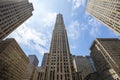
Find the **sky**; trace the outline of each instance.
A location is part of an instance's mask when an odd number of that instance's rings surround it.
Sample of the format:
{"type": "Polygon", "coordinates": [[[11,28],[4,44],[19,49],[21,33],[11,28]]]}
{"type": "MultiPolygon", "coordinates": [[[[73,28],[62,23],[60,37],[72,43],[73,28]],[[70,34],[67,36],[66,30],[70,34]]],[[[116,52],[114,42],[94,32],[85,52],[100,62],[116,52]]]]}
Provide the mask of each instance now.
{"type": "Polygon", "coordinates": [[[76,55],[80,55],[85,56],[90,54],[90,50],[89,49],[91,45],[96,38],[120,38],[120,37],[101,23],[96,19],[89,15],[86,11],[87,0],[28,0],[33,3],[34,10],[33,12],[33,16],[32,16],[19,27],[8,36],[7,38],[15,38],[18,43],[23,50],[27,56],[30,55],[36,55],[39,60],[39,67],[41,63],[44,53],[49,52],[50,44],[51,43],[52,31],[53,31],[56,18],[56,16],[59,12],[60,13],[63,15],[65,27],[66,27],[68,38],[71,54],[76,55]]]}

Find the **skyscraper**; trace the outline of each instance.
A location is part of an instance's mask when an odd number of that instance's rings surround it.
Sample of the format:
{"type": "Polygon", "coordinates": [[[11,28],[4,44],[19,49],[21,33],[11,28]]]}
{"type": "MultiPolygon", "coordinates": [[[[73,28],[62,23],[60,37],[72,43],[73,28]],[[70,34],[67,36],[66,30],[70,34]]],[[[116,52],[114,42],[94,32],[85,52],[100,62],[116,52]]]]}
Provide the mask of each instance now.
{"type": "Polygon", "coordinates": [[[108,38],[104,39],[106,38],[101,39],[103,38],[99,38],[95,40],[92,45],[90,49],[91,50],[91,54],[90,54],[93,60],[97,71],[100,76],[101,80],[120,80],[120,40],[115,38],[114,40],[114,38],[106,39],[108,38]]]}
{"type": "Polygon", "coordinates": [[[38,74],[38,68],[37,70],[38,62],[39,62],[36,56],[37,55],[30,55],[28,56],[29,60],[29,64],[27,65],[27,69],[25,71],[24,75],[23,80],[37,80],[38,74]]]}
{"type": "Polygon", "coordinates": [[[45,67],[47,63],[48,53],[44,53],[44,55],[42,61],[41,67],[45,67]]]}
{"type": "Polygon", "coordinates": [[[35,56],[37,55],[29,55],[28,57],[31,64],[37,67],[39,62],[37,57],[35,56]]]}
{"type": "Polygon", "coordinates": [[[13,31],[25,21],[31,16],[32,16],[33,7],[32,4],[27,1],[29,0],[0,0],[0,41],[3,39],[13,31]]]}
{"type": "Polygon", "coordinates": [[[58,14],[56,20],[55,26],[53,31],[51,44],[49,53],[47,61],[47,64],[45,72],[45,77],[44,75],[45,79],[43,80],[73,80],[73,73],[74,69],[73,68],[72,57],[70,53],[68,41],[67,34],[64,23],[63,18],[61,14],[58,14]]]}
{"type": "Polygon", "coordinates": [[[28,58],[18,44],[15,40],[11,38],[12,39],[7,39],[3,41],[0,42],[0,80],[22,80],[24,75],[23,75],[26,69],[29,62],[28,58]]]}
{"type": "Polygon", "coordinates": [[[81,56],[75,56],[73,60],[74,68],[75,66],[75,71],[76,71],[78,76],[76,76],[76,77],[80,78],[76,80],[80,80],[81,77],[81,80],[85,80],[83,79],[89,74],[95,72],[94,69],[94,68],[91,63],[89,59],[91,58],[88,56],[85,57],[81,56]]]}
{"type": "Polygon", "coordinates": [[[97,18],[100,22],[104,23],[107,27],[111,29],[119,35],[120,35],[120,0],[88,0],[87,8],[87,12],[91,14],[93,17],[97,18]]]}

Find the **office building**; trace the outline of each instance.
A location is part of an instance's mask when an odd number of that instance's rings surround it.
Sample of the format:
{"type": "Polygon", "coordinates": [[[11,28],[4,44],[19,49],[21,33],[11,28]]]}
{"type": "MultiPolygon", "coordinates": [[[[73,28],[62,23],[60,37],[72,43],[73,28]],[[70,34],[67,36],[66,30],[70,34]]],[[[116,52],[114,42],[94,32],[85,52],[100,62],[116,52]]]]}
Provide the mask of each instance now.
{"type": "Polygon", "coordinates": [[[37,80],[44,80],[44,78],[45,68],[43,67],[37,67],[38,73],[38,75],[37,80]]]}
{"type": "Polygon", "coordinates": [[[120,80],[120,40],[116,38],[99,38],[97,39],[93,42],[93,43],[90,48],[91,52],[90,54],[93,60],[97,71],[100,76],[101,80],[120,80]]]}
{"type": "Polygon", "coordinates": [[[104,23],[107,27],[111,29],[119,35],[120,35],[120,0],[88,0],[87,8],[87,12],[94,17],[100,21],[100,22],[104,23]]]}
{"type": "Polygon", "coordinates": [[[50,53],[44,53],[44,55],[42,61],[41,67],[45,67],[47,63],[48,54],[50,53]]]}
{"type": "Polygon", "coordinates": [[[94,72],[94,68],[92,64],[91,65],[90,56],[82,57],[84,56],[75,56],[73,60],[74,68],[75,68],[75,72],[76,72],[78,76],[76,77],[80,78],[76,80],[84,80],[85,77],[89,74],[94,72]]]}
{"type": "Polygon", "coordinates": [[[47,61],[47,65],[45,69],[45,73],[44,77],[45,79],[43,80],[73,80],[74,74],[73,76],[74,70],[72,60],[72,55],[70,53],[68,41],[67,34],[64,23],[63,19],[62,14],[58,14],[56,20],[55,26],[53,31],[51,44],[49,53],[47,61]]]}
{"type": "Polygon", "coordinates": [[[37,65],[38,67],[38,62],[39,62],[36,56],[37,55],[28,55],[29,60],[29,64],[27,65],[27,69],[25,71],[24,75],[23,80],[37,80],[38,74],[37,65]]]}
{"type": "Polygon", "coordinates": [[[87,75],[84,79],[85,80],[102,80],[98,78],[100,77],[99,76],[97,72],[93,72],[95,73],[91,73],[87,75]]]}
{"type": "Polygon", "coordinates": [[[7,39],[5,40],[0,42],[0,80],[22,80],[24,75],[23,74],[25,71],[29,62],[28,58],[18,44],[15,40],[16,39],[9,38],[11,39],[7,39]]]}
{"type": "Polygon", "coordinates": [[[37,80],[38,76],[38,72],[39,74],[37,67],[36,68],[33,64],[29,63],[27,66],[27,68],[24,73],[23,79],[21,80],[37,80]]]}
{"type": "Polygon", "coordinates": [[[31,64],[37,67],[39,62],[37,57],[35,56],[37,55],[28,55],[29,60],[31,64]]]}
{"type": "Polygon", "coordinates": [[[28,2],[28,0],[0,0],[0,41],[2,40],[13,31],[24,22],[31,16],[32,16],[33,7],[31,3],[28,2]]]}

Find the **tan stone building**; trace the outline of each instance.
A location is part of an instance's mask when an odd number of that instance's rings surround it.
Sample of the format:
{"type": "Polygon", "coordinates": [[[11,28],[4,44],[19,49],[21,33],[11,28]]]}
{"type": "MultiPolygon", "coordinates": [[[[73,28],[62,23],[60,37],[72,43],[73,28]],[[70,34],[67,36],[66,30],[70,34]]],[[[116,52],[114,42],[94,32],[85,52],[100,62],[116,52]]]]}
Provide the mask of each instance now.
{"type": "MultiPolygon", "coordinates": [[[[77,72],[78,78],[82,77],[80,78],[82,79],[75,79],[78,80],[84,80],[85,77],[89,74],[94,72],[94,69],[93,64],[92,66],[90,59],[89,61],[90,56],[89,59],[87,55],[87,57],[79,56],[75,56],[73,60],[74,67],[76,72],[77,72]]],[[[77,76],[76,75],[76,77],[77,77],[77,76]]]]}
{"type": "Polygon", "coordinates": [[[39,73],[38,72],[38,76],[37,80],[44,80],[45,68],[43,67],[37,67],[37,69],[39,73]]]}
{"type": "Polygon", "coordinates": [[[56,20],[55,26],[53,31],[51,44],[49,53],[47,61],[47,65],[45,69],[45,73],[44,77],[45,79],[43,80],[74,80],[73,77],[74,70],[72,61],[72,57],[70,53],[68,41],[67,34],[64,24],[63,18],[61,14],[58,14],[56,20]]]}
{"type": "Polygon", "coordinates": [[[23,78],[23,72],[24,74],[26,67],[27,69],[27,65],[29,62],[28,58],[18,44],[15,40],[11,38],[12,39],[7,39],[3,41],[0,42],[0,80],[22,80],[23,78]]]}
{"type": "Polygon", "coordinates": [[[115,38],[99,38],[95,40],[92,45],[90,49],[91,50],[91,54],[90,54],[93,59],[95,66],[97,71],[100,76],[101,80],[120,80],[120,40],[115,38]]]}
{"type": "Polygon", "coordinates": [[[24,22],[31,16],[32,16],[33,7],[31,3],[28,2],[28,0],[0,0],[0,41],[3,39],[13,31],[24,22]]]}
{"type": "Polygon", "coordinates": [[[120,0],[88,0],[87,8],[87,12],[91,15],[96,18],[101,22],[105,24],[107,27],[111,29],[119,35],[120,35],[120,0]]]}

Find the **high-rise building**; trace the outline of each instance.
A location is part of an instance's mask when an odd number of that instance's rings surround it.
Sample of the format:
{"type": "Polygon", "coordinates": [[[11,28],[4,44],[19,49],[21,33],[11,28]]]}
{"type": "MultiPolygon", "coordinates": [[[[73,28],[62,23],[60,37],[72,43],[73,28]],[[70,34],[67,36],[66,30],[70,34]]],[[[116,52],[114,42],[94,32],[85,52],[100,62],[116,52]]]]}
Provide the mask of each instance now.
{"type": "Polygon", "coordinates": [[[49,53],[47,61],[47,64],[44,77],[46,78],[43,80],[74,80],[73,78],[73,74],[74,70],[72,60],[72,55],[70,53],[68,41],[67,34],[64,23],[63,18],[61,14],[58,14],[56,20],[55,26],[53,31],[51,44],[49,53]]]}
{"type": "Polygon", "coordinates": [[[90,49],[91,50],[91,54],[90,54],[93,60],[97,71],[100,76],[101,80],[120,80],[120,40],[116,38],[99,38],[95,40],[92,45],[90,49]]]}
{"type": "Polygon", "coordinates": [[[29,62],[28,58],[18,44],[15,40],[11,38],[12,39],[7,39],[3,41],[0,42],[0,80],[22,80],[24,75],[23,74],[25,71],[29,62]]]}
{"type": "Polygon", "coordinates": [[[75,72],[76,72],[78,76],[76,76],[76,77],[80,78],[75,80],[84,80],[85,77],[89,74],[94,72],[94,68],[92,64],[90,63],[93,61],[90,61],[90,56],[85,57],[81,56],[75,56],[73,60],[74,68],[75,68],[75,72]]]}
{"type": "Polygon", "coordinates": [[[41,67],[45,67],[47,63],[48,53],[44,53],[44,55],[42,61],[41,67]]]}
{"type": "Polygon", "coordinates": [[[21,80],[39,80],[37,79],[38,77],[38,72],[39,74],[37,67],[36,68],[33,64],[29,63],[27,66],[27,68],[24,73],[23,79],[21,80]]]}
{"type": "Polygon", "coordinates": [[[44,78],[45,68],[43,67],[37,67],[38,73],[39,71],[38,75],[37,80],[44,80],[44,78]]]}
{"type": "Polygon", "coordinates": [[[24,75],[23,80],[37,80],[38,74],[38,68],[37,70],[38,62],[39,62],[36,56],[37,55],[28,55],[29,60],[29,64],[27,65],[27,69],[25,71],[24,75]]]}
{"type": "Polygon", "coordinates": [[[30,4],[28,1],[29,0],[0,0],[0,41],[3,39],[13,31],[24,22],[31,16],[32,16],[33,7],[31,2],[30,4]]]}
{"type": "Polygon", "coordinates": [[[29,60],[31,64],[37,67],[39,62],[37,57],[35,56],[37,55],[28,55],[29,60]]]}
{"type": "Polygon", "coordinates": [[[119,35],[120,35],[120,0],[88,0],[87,8],[87,12],[93,16],[93,17],[97,18],[100,22],[104,23],[107,27],[111,29],[119,35]]]}

